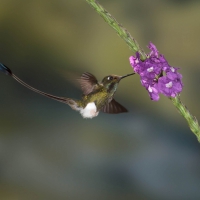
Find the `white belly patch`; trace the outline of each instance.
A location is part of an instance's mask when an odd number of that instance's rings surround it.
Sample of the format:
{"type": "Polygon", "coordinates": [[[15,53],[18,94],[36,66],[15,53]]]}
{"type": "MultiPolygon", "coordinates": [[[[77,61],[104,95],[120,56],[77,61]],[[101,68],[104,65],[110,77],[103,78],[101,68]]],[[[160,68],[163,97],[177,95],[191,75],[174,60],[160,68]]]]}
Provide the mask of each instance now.
{"type": "Polygon", "coordinates": [[[90,102],[92,103],[88,103],[86,107],[81,109],[80,108],[80,112],[84,119],[85,118],[92,118],[97,116],[99,112],[97,112],[97,110],[96,106],[94,102],[90,102]]]}

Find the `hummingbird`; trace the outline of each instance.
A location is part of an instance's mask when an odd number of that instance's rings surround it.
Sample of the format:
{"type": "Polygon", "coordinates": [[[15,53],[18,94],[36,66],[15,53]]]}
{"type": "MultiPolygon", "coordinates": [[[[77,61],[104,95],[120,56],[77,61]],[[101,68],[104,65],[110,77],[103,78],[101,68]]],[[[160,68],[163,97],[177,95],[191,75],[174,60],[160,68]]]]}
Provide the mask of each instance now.
{"type": "Polygon", "coordinates": [[[1,63],[0,64],[0,70],[5,74],[10,76],[22,85],[31,90],[42,95],[47,97],[69,105],[73,110],[79,111],[83,118],[91,118],[96,117],[99,113],[101,111],[105,113],[116,114],[126,112],[128,112],[126,108],[117,102],[113,97],[117,89],[119,82],[124,78],[132,75],[136,73],[127,74],[123,76],[113,75],[114,74],[103,77],[102,81],[98,82],[95,76],[88,72],[84,72],[78,80],[80,84],[83,94],[81,100],[77,100],[69,98],[56,96],[46,93],[35,88],[29,85],[23,81],[14,74],[12,72],[8,67],[1,63]]]}

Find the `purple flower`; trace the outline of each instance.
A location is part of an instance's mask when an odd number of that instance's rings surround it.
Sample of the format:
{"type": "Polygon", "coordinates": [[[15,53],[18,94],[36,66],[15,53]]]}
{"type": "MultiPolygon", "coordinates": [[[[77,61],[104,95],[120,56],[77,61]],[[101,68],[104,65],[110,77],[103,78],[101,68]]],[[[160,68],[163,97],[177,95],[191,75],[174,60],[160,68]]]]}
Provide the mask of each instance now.
{"type": "Polygon", "coordinates": [[[172,80],[167,77],[168,76],[163,76],[158,79],[158,86],[160,93],[164,94],[165,96],[172,97],[176,97],[178,93],[180,93],[182,90],[182,84],[181,82],[176,80],[177,79],[172,80]]]}
{"type": "Polygon", "coordinates": [[[153,87],[149,85],[148,88],[149,95],[151,99],[151,100],[158,101],[160,97],[159,96],[159,91],[157,87],[157,83],[156,85],[155,83],[153,87]]]}
{"type": "Polygon", "coordinates": [[[150,42],[148,47],[151,51],[149,54],[149,56],[156,55],[154,56],[159,57],[159,53],[155,45],[151,42],[150,42]]]}
{"type": "Polygon", "coordinates": [[[177,72],[178,68],[172,67],[169,65],[167,61],[163,55],[159,53],[156,47],[151,41],[148,47],[151,51],[150,52],[147,56],[147,58],[144,62],[140,60],[140,55],[137,51],[136,56],[131,56],[129,59],[131,65],[135,73],[138,73],[140,76],[142,86],[145,87],[149,94],[150,98],[154,101],[158,101],[159,99],[159,94],[161,93],[168,97],[176,97],[182,90],[183,85],[181,79],[182,81],[182,75],[177,72]]]}
{"type": "Polygon", "coordinates": [[[141,67],[143,63],[140,59],[140,55],[137,51],[136,53],[136,57],[132,56],[129,58],[129,59],[131,66],[135,66],[133,68],[135,72],[139,74],[142,69],[141,68],[143,67],[141,67]]]}

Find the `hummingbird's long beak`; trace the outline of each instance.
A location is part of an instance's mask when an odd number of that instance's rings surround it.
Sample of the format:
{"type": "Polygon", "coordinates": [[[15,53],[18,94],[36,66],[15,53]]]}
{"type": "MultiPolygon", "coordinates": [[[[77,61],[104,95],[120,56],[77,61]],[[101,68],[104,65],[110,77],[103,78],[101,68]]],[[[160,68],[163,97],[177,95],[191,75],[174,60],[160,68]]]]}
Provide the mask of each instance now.
{"type": "Polygon", "coordinates": [[[119,81],[124,78],[135,74],[136,73],[130,73],[132,74],[128,74],[120,77],[119,80],[119,81]]]}

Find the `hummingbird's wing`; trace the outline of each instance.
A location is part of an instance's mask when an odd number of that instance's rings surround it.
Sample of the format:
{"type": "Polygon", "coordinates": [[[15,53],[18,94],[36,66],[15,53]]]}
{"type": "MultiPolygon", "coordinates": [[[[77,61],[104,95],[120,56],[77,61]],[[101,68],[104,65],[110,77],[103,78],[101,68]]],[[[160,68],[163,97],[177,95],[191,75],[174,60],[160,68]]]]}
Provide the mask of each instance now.
{"type": "Polygon", "coordinates": [[[128,112],[128,110],[116,101],[113,99],[111,101],[104,106],[101,110],[103,112],[112,114],[116,114],[126,112],[128,112]]]}
{"type": "Polygon", "coordinates": [[[88,72],[86,72],[82,74],[79,80],[81,87],[82,90],[84,95],[87,95],[92,92],[94,88],[98,83],[98,82],[95,76],[88,72]]]}

